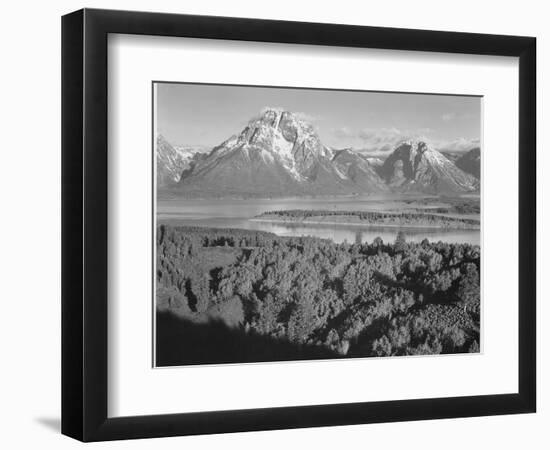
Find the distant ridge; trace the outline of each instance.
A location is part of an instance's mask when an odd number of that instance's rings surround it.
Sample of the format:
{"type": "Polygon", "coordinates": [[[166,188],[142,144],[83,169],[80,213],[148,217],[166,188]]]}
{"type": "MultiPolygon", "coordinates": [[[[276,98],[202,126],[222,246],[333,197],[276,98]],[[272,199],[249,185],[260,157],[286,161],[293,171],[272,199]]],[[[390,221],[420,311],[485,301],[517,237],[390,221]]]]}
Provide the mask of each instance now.
{"type": "Polygon", "coordinates": [[[474,176],[478,179],[480,179],[480,170],[481,160],[480,147],[471,150],[460,157],[455,163],[457,167],[470,174],[474,176]]]}

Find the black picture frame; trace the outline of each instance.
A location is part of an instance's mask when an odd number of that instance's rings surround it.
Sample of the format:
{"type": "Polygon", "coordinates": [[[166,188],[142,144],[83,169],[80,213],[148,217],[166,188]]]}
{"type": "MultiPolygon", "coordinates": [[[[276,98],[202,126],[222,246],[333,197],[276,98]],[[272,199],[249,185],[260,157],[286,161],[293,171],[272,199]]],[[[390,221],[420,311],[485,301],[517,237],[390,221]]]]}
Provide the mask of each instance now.
{"type": "Polygon", "coordinates": [[[509,414],[536,412],[536,38],[530,37],[462,33],[234,18],[84,9],[62,17],[62,433],[83,441],[93,441],[308,427],[509,414]],[[519,312],[519,392],[507,394],[305,406],[109,418],[107,414],[108,387],[107,374],[107,270],[108,266],[107,229],[107,37],[109,33],[300,44],[489,55],[514,56],[519,58],[519,280],[518,302],[519,312]]]}

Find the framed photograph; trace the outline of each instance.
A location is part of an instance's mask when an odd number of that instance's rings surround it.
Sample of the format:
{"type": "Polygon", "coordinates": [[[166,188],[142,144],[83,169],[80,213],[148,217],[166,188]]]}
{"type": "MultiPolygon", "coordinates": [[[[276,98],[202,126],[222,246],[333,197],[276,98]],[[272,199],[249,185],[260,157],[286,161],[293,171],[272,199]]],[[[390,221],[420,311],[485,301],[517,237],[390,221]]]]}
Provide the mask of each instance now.
{"type": "Polygon", "coordinates": [[[83,441],[92,441],[535,412],[536,401],[535,284],[536,158],[536,38],[231,18],[83,9],[62,19],[62,242],[62,433],[83,441]]]}

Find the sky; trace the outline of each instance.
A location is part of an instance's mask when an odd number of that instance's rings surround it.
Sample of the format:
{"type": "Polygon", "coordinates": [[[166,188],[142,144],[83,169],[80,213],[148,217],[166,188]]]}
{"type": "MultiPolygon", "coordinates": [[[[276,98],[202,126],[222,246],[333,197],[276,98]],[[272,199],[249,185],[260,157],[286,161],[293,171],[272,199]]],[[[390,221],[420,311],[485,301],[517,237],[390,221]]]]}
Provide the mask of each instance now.
{"type": "Polygon", "coordinates": [[[407,139],[422,139],[441,151],[466,151],[479,145],[481,129],[481,98],[469,96],[395,93],[383,92],[276,88],[176,83],[156,83],[157,132],[161,134],[173,145],[201,145],[212,147],[239,133],[251,119],[257,116],[265,107],[277,107],[296,113],[314,126],[324,144],[334,148],[352,147],[365,153],[379,156],[388,153],[401,141],[407,139]]]}

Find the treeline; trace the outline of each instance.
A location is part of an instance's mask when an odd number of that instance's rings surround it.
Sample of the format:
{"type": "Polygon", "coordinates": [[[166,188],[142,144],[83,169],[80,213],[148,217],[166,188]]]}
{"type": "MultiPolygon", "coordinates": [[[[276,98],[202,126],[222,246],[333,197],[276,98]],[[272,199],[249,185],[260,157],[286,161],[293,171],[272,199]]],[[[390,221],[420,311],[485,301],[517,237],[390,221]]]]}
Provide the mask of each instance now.
{"type": "Polygon", "coordinates": [[[450,227],[468,227],[475,228],[479,227],[479,220],[474,219],[450,217],[444,217],[439,215],[427,213],[411,212],[396,213],[390,212],[354,211],[322,210],[297,210],[288,210],[268,211],[261,214],[256,218],[265,219],[286,219],[294,221],[314,220],[321,218],[348,218],[353,219],[349,223],[363,222],[375,225],[399,225],[403,226],[412,225],[419,226],[423,225],[427,226],[450,227]]]}
{"type": "MultiPolygon", "coordinates": [[[[461,204],[449,207],[442,207],[430,208],[429,212],[433,212],[441,214],[450,214],[454,213],[459,214],[480,214],[480,209],[479,205],[474,205],[467,203],[461,204]]],[[[421,211],[426,211],[425,209],[417,208],[416,211],[423,212],[421,211]]]]}
{"type": "MultiPolygon", "coordinates": [[[[401,232],[394,243],[385,243],[379,238],[369,244],[337,244],[329,240],[307,237],[281,237],[265,232],[162,226],[157,227],[157,308],[161,311],[168,310],[195,323],[217,320],[252,336],[266,336],[304,346],[320,346],[344,356],[379,356],[448,353],[479,351],[479,247],[466,244],[431,243],[427,240],[417,243],[408,243],[401,232]]],[[[186,345],[182,342],[171,345],[186,345]]]]}
{"type": "MultiPolygon", "coordinates": [[[[430,211],[441,213],[473,214],[480,214],[480,203],[479,199],[464,199],[448,197],[440,197],[436,199],[409,200],[405,200],[405,203],[410,204],[418,203],[419,202],[425,205],[429,206],[433,201],[446,203],[450,206],[439,207],[432,209],[430,207],[430,211]]],[[[422,208],[416,208],[417,211],[426,211],[422,208]]]]}

